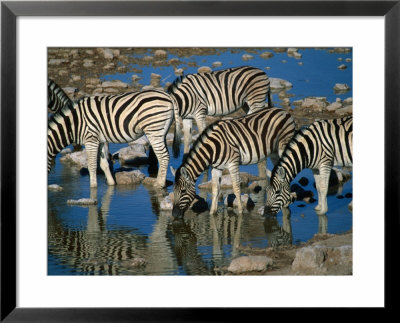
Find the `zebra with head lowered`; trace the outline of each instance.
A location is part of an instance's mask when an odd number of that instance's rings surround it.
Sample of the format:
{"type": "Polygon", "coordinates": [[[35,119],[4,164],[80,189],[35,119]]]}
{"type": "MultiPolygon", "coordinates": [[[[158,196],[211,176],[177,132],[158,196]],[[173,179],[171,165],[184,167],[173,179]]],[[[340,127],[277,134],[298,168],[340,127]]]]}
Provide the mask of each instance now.
{"type": "Polygon", "coordinates": [[[51,168],[52,160],[61,150],[72,143],[83,144],[86,148],[91,187],[97,187],[96,175],[98,150],[101,145],[100,166],[104,172],[109,185],[116,185],[109,168],[107,160],[108,155],[104,150],[104,143],[125,143],[133,141],[145,134],[149,141],[159,162],[159,168],[156,185],[164,188],[169,159],[169,155],[166,143],[166,135],[174,119],[175,101],[171,96],[164,92],[156,90],[147,90],[139,92],[129,92],[116,95],[84,97],[76,102],[72,108],[66,106],[52,116],[48,123],[48,172],[51,168]]]}
{"type": "Polygon", "coordinates": [[[292,196],[290,190],[290,183],[302,169],[309,168],[313,170],[318,196],[318,204],[314,209],[320,214],[324,214],[328,211],[327,196],[330,173],[333,166],[352,166],[353,119],[351,115],[340,119],[326,120],[316,121],[308,127],[299,131],[287,145],[285,150],[277,165],[273,169],[270,181],[270,185],[267,189],[267,199],[264,211],[264,215],[276,215],[282,207],[286,207],[292,202],[292,196]]]}
{"type": "Polygon", "coordinates": [[[233,191],[238,201],[238,212],[242,213],[243,209],[240,200],[240,190],[239,165],[246,165],[258,163],[264,160],[269,156],[273,162],[276,162],[283,151],[287,142],[291,139],[295,132],[295,124],[290,114],[278,108],[271,108],[238,118],[218,121],[207,127],[194,143],[191,149],[184,159],[182,165],[175,171],[174,197],[173,212],[174,217],[181,217],[194,199],[195,193],[195,184],[197,179],[208,167],[212,167],[212,192],[213,196],[211,206],[210,213],[215,213],[217,209],[217,204],[220,187],[220,180],[223,169],[228,169],[232,180],[233,191]]]}
{"type": "MultiPolygon", "coordinates": [[[[262,108],[266,107],[266,100],[268,97],[268,106],[272,108],[270,89],[270,82],[268,77],[265,72],[257,68],[245,66],[204,73],[190,74],[176,79],[168,89],[168,93],[175,97],[179,110],[178,115],[183,119],[195,119],[200,134],[206,127],[206,123],[205,119],[207,115],[214,116],[218,116],[230,114],[242,107],[248,107],[248,115],[262,108]]],[[[187,137],[191,134],[185,128],[184,137],[185,146],[184,151],[185,155],[189,151],[190,141],[187,137]]],[[[174,146],[177,146],[176,151],[179,152],[180,136],[175,138],[174,146]]],[[[182,124],[178,121],[175,126],[179,128],[177,133],[181,133],[182,124]]]]}

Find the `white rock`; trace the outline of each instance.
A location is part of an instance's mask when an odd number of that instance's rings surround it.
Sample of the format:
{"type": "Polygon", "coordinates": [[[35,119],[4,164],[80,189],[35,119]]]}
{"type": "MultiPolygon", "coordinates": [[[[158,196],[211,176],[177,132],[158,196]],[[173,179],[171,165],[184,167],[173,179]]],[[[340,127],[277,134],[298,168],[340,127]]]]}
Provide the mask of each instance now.
{"type": "Polygon", "coordinates": [[[212,72],[212,69],[210,67],[206,66],[203,66],[198,68],[198,73],[208,73],[212,72]]]}
{"type": "Polygon", "coordinates": [[[248,54],[243,54],[242,57],[243,60],[246,61],[250,60],[254,58],[252,55],[248,54]]]}
{"type": "Polygon", "coordinates": [[[344,107],[336,110],[335,113],[339,115],[351,114],[352,112],[352,105],[348,105],[344,107]]]}
{"type": "Polygon", "coordinates": [[[261,58],[268,59],[273,57],[274,55],[272,52],[266,51],[260,54],[260,56],[261,58]]]}
{"type": "Polygon", "coordinates": [[[143,136],[134,141],[128,144],[131,145],[132,145],[136,144],[145,146],[149,145],[149,141],[146,136],[143,136]]]}
{"type": "Polygon", "coordinates": [[[127,163],[132,160],[138,157],[143,158],[147,157],[145,148],[142,144],[133,143],[128,145],[128,147],[121,148],[120,150],[115,153],[117,154],[118,152],[118,156],[120,163],[127,163]]]}
{"type": "Polygon", "coordinates": [[[145,178],[145,174],[144,174],[139,170],[134,170],[132,171],[128,171],[116,172],[115,174],[115,178],[118,185],[125,185],[138,184],[142,182],[145,178]]]}
{"type": "Polygon", "coordinates": [[[51,191],[62,191],[63,189],[63,187],[62,187],[57,184],[50,184],[52,185],[48,185],[48,189],[51,191]]]}
{"type": "Polygon", "coordinates": [[[284,89],[293,87],[292,83],[289,82],[285,80],[277,78],[269,78],[270,80],[270,85],[271,89],[276,90],[282,90],[284,89]]]}
{"type": "Polygon", "coordinates": [[[296,272],[315,273],[319,273],[327,270],[323,267],[323,263],[325,259],[325,255],[326,253],[325,249],[319,246],[314,246],[312,247],[304,247],[297,251],[295,258],[292,264],[292,270],[296,272]]]}
{"type": "Polygon", "coordinates": [[[337,67],[337,68],[342,70],[347,69],[347,66],[344,64],[342,64],[337,67]]]}
{"type": "Polygon", "coordinates": [[[48,61],[48,65],[53,65],[57,66],[63,64],[69,63],[69,60],[67,59],[51,59],[48,61]]]}
{"type": "Polygon", "coordinates": [[[163,210],[172,210],[173,208],[173,203],[169,195],[167,196],[161,201],[160,205],[160,209],[163,210]]]}
{"type": "Polygon", "coordinates": [[[161,49],[159,49],[154,52],[154,56],[158,58],[166,58],[168,55],[166,51],[161,49]]]}
{"type": "Polygon", "coordinates": [[[233,273],[242,273],[256,271],[263,271],[267,270],[267,268],[272,266],[273,262],[272,258],[265,256],[242,256],[232,260],[227,270],[233,273]]]}
{"type": "Polygon", "coordinates": [[[339,102],[335,102],[331,104],[326,107],[327,110],[330,111],[334,111],[338,109],[342,108],[342,104],[339,102]]]}
{"type": "Polygon", "coordinates": [[[97,204],[97,200],[96,199],[86,198],[81,198],[83,199],[73,200],[67,200],[67,204],[72,205],[95,205],[97,204]]]}
{"type": "Polygon", "coordinates": [[[113,50],[112,50],[108,48],[107,48],[103,50],[103,54],[105,59],[113,59],[114,57],[114,55],[113,50]]]}
{"type": "Polygon", "coordinates": [[[343,100],[343,104],[346,105],[352,105],[353,104],[353,100],[352,97],[348,97],[350,98],[345,98],[347,99],[343,100]]]}
{"type": "Polygon", "coordinates": [[[213,61],[212,66],[213,68],[217,67],[221,67],[222,66],[222,62],[218,61],[214,62],[213,61]]]}
{"type": "Polygon", "coordinates": [[[62,162],[71,163],[80,167],[87,167],[87,155],[85,150],[81,151],[79,151],[70,153],[65,155],[60,158],[60,162],[62,162]]]}
{"type": "Polygon", "coordinates": [[[334,89],[336,91],[347,91],[351,88],[346,84],[342,84],[339,83],[335,84],[334,89]]]}

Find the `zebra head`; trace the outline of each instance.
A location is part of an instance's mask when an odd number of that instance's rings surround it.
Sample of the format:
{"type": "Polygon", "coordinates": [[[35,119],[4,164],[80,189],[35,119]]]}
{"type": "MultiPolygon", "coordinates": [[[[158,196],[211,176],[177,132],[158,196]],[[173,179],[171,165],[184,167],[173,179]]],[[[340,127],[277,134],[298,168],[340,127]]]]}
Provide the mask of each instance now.
{"type": "Polygon", "coordinates": [[[194,200],[195,194],[195,182],[192,177],[189,171],[183,166],[182,166],[177,169],[175,173],[174,194],[174,199],[172,215],[176,218],[180,218],[183,217],[184,213],[189,207],[190,203],[194,200]]]}
{"type": "Polygon", "coordinates": [[[274,216],[279,212],[282,207],[287,207],[293,200],[293,195],[290,190],[290,182],[287,178],[285,169],[280,166],[273,170],[271,177],[270,185],[267,189],[267,199],[266,204],[264,210],[264,216],[274,216]]]}

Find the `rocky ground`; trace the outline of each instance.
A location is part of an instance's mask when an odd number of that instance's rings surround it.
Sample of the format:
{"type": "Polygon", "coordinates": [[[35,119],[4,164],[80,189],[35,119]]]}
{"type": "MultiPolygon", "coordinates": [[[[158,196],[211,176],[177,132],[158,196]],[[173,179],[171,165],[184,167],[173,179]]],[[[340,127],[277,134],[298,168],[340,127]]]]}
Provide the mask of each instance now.
{"type": "Polygon", "coordinates": [[[306,243],[299,245],[281,246],[273,248],[261,249],[240,247],[240,251],[246,255],[233,260],[227,269],[231,274],[262,275],[352,275],[352,232],[348,232],[343,234],[317,234],[310,240],[306,243]]]}

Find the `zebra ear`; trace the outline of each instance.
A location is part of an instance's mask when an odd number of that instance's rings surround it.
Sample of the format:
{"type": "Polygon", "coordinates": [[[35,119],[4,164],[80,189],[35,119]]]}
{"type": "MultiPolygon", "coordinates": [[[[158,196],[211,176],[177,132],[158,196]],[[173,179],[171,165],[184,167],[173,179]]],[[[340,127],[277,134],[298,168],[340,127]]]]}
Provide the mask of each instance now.
{"type": "Polygon", "coordinates": [[[186,179],[188,179],[189,178],[188,173],[185,167],[181,167],[180,170],[180,174],[186,179]]]}
{"type": "Polygon", "coordinates": [[[174,177],[176,176],[176,169],[174,169],[171,165],[170,168],[171,172],[174,177]]]}
{"type": "Polygon", "coordinates": [[[278,167],[277,170],[277,178],[281,181],[283,181],[285,178],[285,171],[283,167],[278,167]]]}

